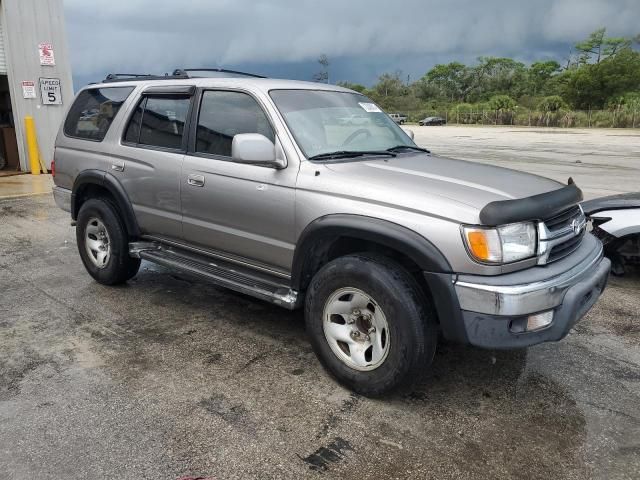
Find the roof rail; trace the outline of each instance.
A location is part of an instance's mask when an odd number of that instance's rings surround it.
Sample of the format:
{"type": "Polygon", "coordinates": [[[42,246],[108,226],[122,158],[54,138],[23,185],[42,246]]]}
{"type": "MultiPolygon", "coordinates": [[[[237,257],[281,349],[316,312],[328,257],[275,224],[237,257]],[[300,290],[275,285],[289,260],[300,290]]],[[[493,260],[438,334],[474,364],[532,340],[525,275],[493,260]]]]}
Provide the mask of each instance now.
{"type": "Polygon", "coordinates": [[[191,68],[189,69],[175,69],[171,75],[167,74],[162,75],[127,73],[112,73],[107,75],[102,83],[120,82],[142,80],[169,80],[193,78],[203,78],[219,76],[220,77],[240,77],[267,78],[260,75],[238,71],[219,68],[191,68]],[[194,72],[205,72],[205,75],[195,75],[194,72]],[[212,75],[214,73],[220,75],[212,75]]]}
{"type": "Polygon", "coordinates": [[[152,74],[139,74],[119,73],[111,73],[106,76],[106,80],[111,80],[116,79],[120,77],[145,77],[152,76],[152,74]]]}
{"type": "Polygon", "coordinates": [[[185,75],[190,78],[199,77],[206,77],[209,75],[193,75],[189,72],[203,72],[216,73],[229,74],[233,76],[243,76],[257,78],[268,78],[261,75],[239,71],[220,68],[190,68],[188,69],[178,69],[174,70],[173,75],[176,76],[185,75]]]}
{"type": "Polygon", "coordinates": [[[112,73],[107,75],[103,82],[103,83],[118,82],[141,80],[158,80],[181,79],[188,78],[187,74],[183,75],[170,75],[166,74],[164,75],[142,74],[116,73],[112,73]]]}

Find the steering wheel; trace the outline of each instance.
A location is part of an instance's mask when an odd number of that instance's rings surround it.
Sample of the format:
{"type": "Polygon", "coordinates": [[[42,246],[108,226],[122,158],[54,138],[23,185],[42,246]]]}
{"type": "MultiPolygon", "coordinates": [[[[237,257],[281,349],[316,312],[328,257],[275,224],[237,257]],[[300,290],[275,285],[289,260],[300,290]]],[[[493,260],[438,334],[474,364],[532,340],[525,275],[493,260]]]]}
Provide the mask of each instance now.
{"type": "Polygon", "coordinates": [[[372,136],[371,132],[367,129],[363,128],[360,128],[355,131],[346,138],[346,139],[342,144],[342,146],[345,146],[353,142],[354,139],[360,135],[366,135],[366,139],[372,136]]]}

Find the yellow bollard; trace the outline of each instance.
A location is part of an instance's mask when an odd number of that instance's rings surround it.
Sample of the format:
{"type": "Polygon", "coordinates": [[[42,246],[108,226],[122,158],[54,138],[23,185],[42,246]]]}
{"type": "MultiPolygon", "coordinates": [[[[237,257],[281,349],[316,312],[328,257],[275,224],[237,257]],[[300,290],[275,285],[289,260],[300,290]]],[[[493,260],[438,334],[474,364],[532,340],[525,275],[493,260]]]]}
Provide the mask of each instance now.
{"type": "Polygon", "coordinates": [[[25,116],[24,122],[25,124],[25,129],[28,151],[31,174],[35,175],[39,175],[41,171],[36,131],[33,117],[29,116],[25,116]]]}

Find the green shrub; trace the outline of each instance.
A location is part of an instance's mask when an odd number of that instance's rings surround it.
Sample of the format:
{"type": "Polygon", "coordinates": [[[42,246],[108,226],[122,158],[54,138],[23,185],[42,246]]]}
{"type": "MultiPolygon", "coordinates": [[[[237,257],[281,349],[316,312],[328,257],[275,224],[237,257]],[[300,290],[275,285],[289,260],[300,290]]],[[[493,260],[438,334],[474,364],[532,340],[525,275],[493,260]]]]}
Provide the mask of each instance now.
{"type": "Polygon", "coordinates": [[[544,112],[557,112],[561,110],[565,110],[568,108],[561,96],[554,95],[543,98],[538,105],[538,108],[544,112]]]}

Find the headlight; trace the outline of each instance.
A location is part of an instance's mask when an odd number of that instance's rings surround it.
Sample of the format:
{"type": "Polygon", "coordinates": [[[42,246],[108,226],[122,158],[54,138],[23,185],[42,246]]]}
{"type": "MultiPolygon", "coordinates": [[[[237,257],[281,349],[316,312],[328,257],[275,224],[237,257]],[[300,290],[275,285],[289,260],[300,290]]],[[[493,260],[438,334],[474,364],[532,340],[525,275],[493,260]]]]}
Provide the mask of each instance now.
{"type": "Polygon", "coordinates": [[[471,256],[476,260],[483,263],[498,264],[514,262],[534,256],[536,252],[537,238],[535,223],[528,222],[526,223],[517,223],[491,228],[479,226],[463,226],[463,235],[464,241],[471,256]]]}

